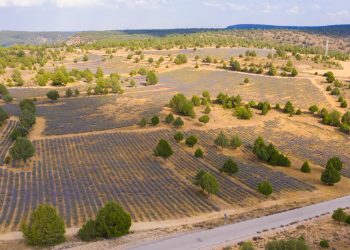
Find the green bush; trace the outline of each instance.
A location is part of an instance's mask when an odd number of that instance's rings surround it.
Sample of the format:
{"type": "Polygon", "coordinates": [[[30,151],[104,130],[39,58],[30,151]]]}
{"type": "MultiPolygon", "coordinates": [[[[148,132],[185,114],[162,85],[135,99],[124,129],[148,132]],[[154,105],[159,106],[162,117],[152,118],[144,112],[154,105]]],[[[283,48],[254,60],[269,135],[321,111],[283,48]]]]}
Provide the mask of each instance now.
{"type": "Polygon", "coordinates": [[[348,105],[346,100],[343,100],[341,103],[341,108],[347,108],[348,105]]]}
{"type": "Polygon", "coordinates": [[[154,151],[155,156],[159,156],[165,159],[169,158],[173,153],[172,149],[168,142],[165,140],[161,139],[158,144],[154,151]]]}
{"type": "Polygon", "coordinates": [[[234,149],[236,149],[242,145],[242,141],[241,140],[238,136],[234,136],[230,141],[230,146],[234,149]]]}
{"type": "Polygon", "coordinates": [[[340,159],[340,158],[336,156],[331,158],[327,161],[327,163],[326,167],[328,167],[333,166],[337,171],[341,171],[343,167],[343,163],[340,159]]]}
{"type": "Polygon", "coordinates": [[[179,132],[177,132],[176,134],[175,132],[174,139],[177,141],[175,142],[179,142],[183,140],[184,138],[184,137],[183,133],[179,132]]]}
{"type": "Polygon", "coordinates": [[[350,134],[350,127],[346,122],[345,124],[341,124],[340,126],[340,130],[345,133],[350,134]]]}
{"type": "Polygon", "coordinates": [[[147,124],[147,120],[144,118],[142,118],[139,124],[141,127],[145,127],[147,124]]]}
{"type": "Polygon", "coordinates": [[[5,121],[5,119],[6,121],[9,117],[8,113],[1,107],[0,108],[0,127],[5,121]]]}
{"type": "Polygon", "coordinates": [[[165,121],[166,123],[170,124],[174,121],[174,117],[172,113],[170,113],[166,116],[165,121]]]}
{"type": "Polygon", "coordinates": [[[219,170],[221,172],[228,173],[226,174],[233,175],[237,173],[239,169],[238,170],[238,165],[231,159],[227,159],[229,160],[226,160],[224,164],[219,170]]]}
{"type": "Polygon", "coordinates": [[[74,94],[73,93],[71,89],[69,87],[66,91],[65,95],[68,97],[70,97],[74,94]]]}
{"type": "Polygon", "coordinates": [[[54,208],[48,205],[41,204],[32,213],[29,220],[29,223],[23,225],[22,230],[25,240],[30,245],[45,246],[58,244],[64,241],[65,228],[63,219],[59,216],[54,208]]]}
{"type": "Polygon", "coordinates": [[[198,140],[197,137],[192,135],[193,136],[189,136],[186,140],[185,142],[189,147],[193,147],[196,143],[197,145],[198,140]]]}
{"type": "Polygon", "coordinates": [[[223,150],[223,148],[227,148],[229,145],[229,140],[225,134],[221,131],[218,136],[215,140],[215,142],[214,140],[215,145],[220,146],[223,150]]]}
{"type": "Polygon", "coordinates": [[[156,85],[158,82],[158,77],[154,71],[150,71],[147,73],[146,80],[146,85],[156,85]]]}
{"type": "Polygon", "coordinates": [[[209,114],[211,112],[211,108],[207,105],[204,111],[205,114],[209,114]]]}
{"type": "Polygon", "coordinates": [[[327,185],[332,186],[336,183],[340,182],[341,178],[340,172],[336,170],[333,166],[334,165],[329,165],[331,166],[326,167],[326,169],[322,172],[321,179],[322,182],[327,185]]]}
{"type": "Polygon", "coordinates": [[[331,83],[335,81],[336,80],[333,72],[330,71],[324,74],[324,76],[325,76],[328,83],[331,83]]]}
{"type": "Polygon", "coordinates": [[[308,161],[305,161],[301,168],[301,172],[306,173],[310,173],[311,171],[310,165],[309,165],[308,161]]]}
{"type": "Polygon", "coordinates": [[[153,116],[151,119],[151,124],[154,126],[158,125],[160,121],[159,117],[157,116],[153,116]]]}
{"type": "Polygon", "coordinates": [[[114,202],[107,202],[105,206],[98,211],[96,218],[96,220],[98,235],[104,238],[113,238],[122,236],[128,234],[131,226],[131,216],[127,213],[124,210],[120,205],[114,202]]]}
{"type": "Polygon", "coordinates": [[[338,208],[338,209],[334,211],[332,215],[332,219],[339,222],[346,222],[346,221],[348,217],[348,216],[342,208],[338,208]]]}
{"type": "Polygon", "coordinates": [[[204,124],[208,123],[210,119],[208,115],[204,115],[199,118],[199,122],[204,123],[204,124]]]}
{"type": "Polygon", "coordinates": [[[334,126],[338,126],[340,125],[340,121],[341,115],[338,111],[334,110],[329,114],[327,114],[323,117],[322,122],[327,125],[334,126]]]}
{"type": "Polygon", "coordinates": [[[308,245],[305,242],[303,238],[298,238],[300,239],[294,239],[278,240],[274,240],[267,243],[265,247],[265,250],[308,250],[310,249],[308,245]]]}
{"type": "Polygon", "coordinates": [[[51,91],[48,91],[46,95],[47,95],[48,99],[51,99],[49,100],[54,101],[58,99],[59,98],[59,94],[58,91],[54,90],[49,90],[51,91]]]}
{"type": "Polygon", "coordinates": [[[174,126],[177,128],[180,127],[184,125],[184,121],[180,118],[182,117],[178,117],[174,120],[173,125],[174,126]]]}
{"type": "Polygon", "coordinates": [[[87,242],[90,241],[94,240],[98,237],[97,224],[95,220],[91,220],[90,218],[79,230],[78,233],[78,237],[82,240],[87,242]]]}
{"type": "Polygon", "coordinates": [[[252,242],[248,241],[246,242],[244,242],[239,248],[239,250],[255,250],[254,246],[253,246],[252,242]]]}
{"type": "Polygon", "coordinates": [[[292,115],[293,113],[294,115],[295,110],[293,104],[289,101],[285,104],[284,111],[284,112],[292,115]]]}
{"type": "Polygon", "coordinates": [[[309,107],[309,111],[313,113],[319,112],[317,111],[319,110],[318,107],[316,105],[313,105],[309,107]]]}
{"type": "Polygon", "coordinates": [[[194,156],[197,158],[202,158],[203,156],[203,151],[199,148],[195,151],[194,156]]]}
{"type": "Polygon", "coordinates": [[[266,196],[268,196],[272,194],[273,192],[273,188],[269,181],[265,181],[261,182],[258,186],[258,191],[262,194],[266,196]]]}
{"type": "Polygon", "coordinates": [[[219,186],[217,181],[215,177],[210,173],[206,171],[202,170],[201,170],[199,171],[198,171],[194,179],[194,185],[198,186],[202,188],[203,192],[205,191],[209,194],[207,195],[214,194],[215,194],[219,192],[219,186]]]}
{"type": "Polygon", "coordinates": [[[13,97],[9,94],[6,94],[2,97],[5,102],[8,103],[13,101],[13,97]]]}
{"type": "Polygon", "coordinates": [[[180,93],[178,93],[170,100],[169,105],[172,110],[177,113],[180,114],[187,116],[189,116],[193,118],[195,115],[195,114],[192,101],[188,101],[184,95],[180,93]]]}
{"type": "Polygon", "coordinates": [[[299,109],[298,109],[295,114],[298,115],[302,115],[302,111],[299,109]]]}
{"type": "Polygon", "coordinates": [[[239,106],[235,108],[235,115],[238,119],[249,120],[253,115],[251,111],[248,107],[243,106],[239,106]]]}
{"type": "Polygon", "coordinates": [[[194,95],[193,94],[191,101],[192,102],[194,106],[200,106],[201,104],[201,100],[198,96],[194,95]]]}
{"type": "Polygon", "coordinates": [[[321,240],[319,244],[320,247],[323,248],[329,248],[330,246],[328,240],[321,240]]]}
{"type": "Polygon", "coordinates": [[[345,124],[350,125],[350,113],[348,110],[342,117],[341,122],[345,124]]]}
{"type": "Polygon", "coordinates": [[[336,87],[331,90],[331,95],[338,95],[336,96],[340,95],[340,91],[338,87],[336,87]]]}
{"type": "Polygon", "coordinates": [[[19,160],[24,160],[24,162],[25,162],[34,155],[35,151],[35,149],[33,145],[28,139],[20,137],[18,137],[15,142],[13,146],[10,149],[10,157],[11,155],[12,159],[19,160]]]}
{"type": "Polygon", "coordinates": [[[174,63],[178,65],[187,63],[187,56],[183,54],[178,54],[175,59],[174,62],[174,63]]]}

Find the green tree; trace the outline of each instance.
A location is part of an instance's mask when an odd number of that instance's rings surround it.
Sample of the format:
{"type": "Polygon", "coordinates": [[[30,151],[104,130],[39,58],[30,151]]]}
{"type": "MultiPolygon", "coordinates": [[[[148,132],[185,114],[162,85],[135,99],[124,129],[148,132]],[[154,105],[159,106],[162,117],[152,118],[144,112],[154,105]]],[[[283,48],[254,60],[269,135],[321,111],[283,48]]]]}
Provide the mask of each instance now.
{"type": "Polygon", "coordinates": [[[204,124],[208,123],[210,119],[208,115],[204,115],[199,118],[199,122],[204,123],[204,124]]]}
{"type": "Polygon", "coordinates": [[[176,132],[174,136],[174,140],[175,138],[176,142],[179,142],[183,140],[184,138],[184,137],[183,133],[179,132],[176,132]]]}
{"type": "Polygon", "coordinates": [[[206,171],[202,170],[200,170],[196,175],[194,181],[194,185],[199,186],[203,191],[208,193],[208,195],[213,194],[215,194],[219,192],[219,186],[215,177],[210,173],[206,171]]]}
{"type": "Polygon", "coordinates": [[[241,140],[238,136],[234,136],[230,141],[230,145],[233,149],[237,149],[238,148],[242,145],[242,141],[241,140]]]}
{"type": "Polygon", "coordinates": [[[335,81],[336,80],[333,72],[329,71],[330,72],[325,73],[326,81],[329,83],[331,83],[335,81]]]}
{"type": "Polygon", "coordinates": [[[306,173],[310,173],[311,171],[310,165],[309,165],[308,161],[305,161],[301,168],[301,172],[306,173]]]}
{"type": "Polygon", "coordinates": [[[178,54],[175,59],[174,62],[174,63],[178,65],[187,63],[187,56],[183,54],[178,54]]]}
{"type": "Polygon", "coordinates": [[[315,105],[313,105],[309,107],[309,111],[313,113],[314,113],[318,112],[319,108],[315,105]]]}
{"type": "Polygon", "coordinates": [[[273,188],[269,181],[265,181],[261,182],[258,186],[258,191],[262,194],[266,196],[268,196],[272,194],[273,190],[273,188]]]}
{"type": "Polygon", "coordinates": [[[222,167],[219,169],[221,173],[222,172],[227,173],[227,174],[232,175],[236,174],[237,173],[239,169],[238,170],[238,165],[231,159],[227,159],[229,160],[226,160],[222,167]]]}
{"type": "Polygon", "coordinates": [[[289,101],[285,104],[284,111],[284,112],[289,114],[293,115],[295,111],[293,104],[289,101]]]}
{"type": "Polygon", "coordinates": [[[141,127],[145,127],[147,124],[147,120],[144,118],[142,118],[139,124],[141,127]]]}
{"type": "Polygon", "coordinates": [[[158,125],[160,121],[159,117],[157,116],[153,116],[151,119],[151,124],[154,126],[158,125]]]}
{"type": "Polygon", "coordinates": [[[240,246],[239,250],[255,250],[254,246],[253,246],[252,242],[248,241],[246,242],[245,242],[240,246]]]}
{"type": "Polygon", "coordinates": [[[326,167],[328,167],[333,166],[337,171],[341,171],[343,167],[343,163],[340,159],[340,158],[336,156],[331,158],[330,158],[327,163],[326,167]]]}
{"type": "Polygon", "coordinates": [[[132,223],[130,214],[124,211],[124,210],[120,205],[115,202],[107,202],[105,206],[98,211],[96,218],[97,230],[100,237],[107,238],[113,238],[122,236],[128,234],[132,223]]]}
{"type": "Polygon", "coordinates": [[[65,240],[64,236],[65,230],[64,222],[62,218],[58,215],[55,209],[49,205],[42,204],[37,207],[32,213],[29,220],[29,224],[23,224],[22,229],[23,234],[26,241],[29,245],[45,246],[59,244],[65,240]]]}
{"type": "Polygon", "coordinates": [[[47,95],[48,99],[50,99],[52,102],[58,99],[59,98],[59,94],[58,91],[54,90],[49,90],[51,91],[48,91],[46,95],[47,95]]]}
{"type": "Polygon", "coordinates": [[[196,143],[197,145],[198,140],[196,136],[192,135],[187,138],[186,139],[185,143],[190,147],[193,147],[196,143]]]}
{"type": "Polygon", "coordinates": [[[170,109],[171,107],[173,111],[183,115],[192,117],[192,119],[195,115],[193,104],[191,101],[187,100],[187,98],[181,93],[179,93],[172,97],[172,98],[169,103],[170,109]]]}
{"type": "Polygon", "coordinates": [[[174,121],[174,117],[172,113],[170,113],[166,116],[165,121],[166,123],[170,124],[174,121]]]}
{"type": "Polygon", "coordinates": [[[265,250],[308,250],[310,249],[308,245],[305,242],[303,238],[296,239],[290,238],[292,239],[277,240],[273,240],[267,243],[265,247],[265,250]]]}
{"type": "Polygon", "coordinates": [[[328,168],[327,166],[326,169],[322,172],[321,179],[322,182],[327,185],[332,186],[336,183],[340,182],[341,178],[339,171],[337,171],[331,164],[328,168]]]}
{"type": "Polygon", "coordinates": [[[24,160],[25,164],[26,162],[26,161],[34,155],[35,151],[35,149],[33,145],[28,139],[20,137],[18,137],[10,150],[10,154],[12,158],[12,159],[19,160],[24,160]]]}
{"type": "Polygon", "coordinates": [[[197,158],[202,158],[203,156],[203,151],[199,148],[195,151],[194,156],[197,158]]]}
{"type": "Polygon", "coordinates": [[[159,156],[165,159],[169,158],[173,153],[172,149],[168,142],[165,140],[161,139],[158,144],[154,151],[155,156],[159,156]]]}
{"type": "Polygon", "coordinates": [[[230,61],[230,65],[232,70],[235,71],[240,71],[241,69],[240,63],[236,60],[233,59],[235,58],[231,58],[230,61]]]}
{"type": "Polygon", "coordinates": [[[218,136],[215,140],[215,142],[214,140],[215,145],[220,146],[223,150],[223,148],[227,148],[229,145],[229,140],[225,134],[221,131],[218,136]]]}
{"type": "Polygon", "coordinates": [[[158,77],[154,71],[150,71],[147,73],[146,80],[146,85],[156,85],[158,82],[158,77]]]}
{"type": "Polygon", "coordinates": [[[184,125],[184,123],[182,119],[180,118],[182,117],[178,117],[174,120],[173,125],[174,126],[177,128],[178,128],[184,125]]]}
{"type": "Polygon", "coordinates": [[[338,208],[338,209],[334,211],[332,215],[332,219],[339,222],[345,222],[348,216],[342,208],[338,208]]]}
{"type": "Polygon", "coordinates": [[[292,77],[296,77],[298,74],[298,72],[296,68],[292,68],[291,75],[292,77]]]}
{"type": "Polygon", "coordinates": [[[66,91],[65,95],[68,97],[71,97],[73,94],[73,92],[69,87],[66,91]]]}
{"type": "Polygon", "coordinates": [[[237,106],[235,109],[235,115],[238,119],[249,120],[253,115],[253,114],[249,108],[245,106],[237,106]]]}
{"type": "Polygon", "coordinates": [[[87,242],[90,241],[94,240],[98,237],[97,224],[95,220],[93,220],[89,219],[79,230],[78,233],[78,237],[82,240],[87,242]]]}
{"type": "Polygon", "coordinates": [[[36,119],[35,114],[28,109],[24,109],[21,114],[19,118],[21,125],[22,126],[30,128],[34,123],[35,125],[36,119]]]}

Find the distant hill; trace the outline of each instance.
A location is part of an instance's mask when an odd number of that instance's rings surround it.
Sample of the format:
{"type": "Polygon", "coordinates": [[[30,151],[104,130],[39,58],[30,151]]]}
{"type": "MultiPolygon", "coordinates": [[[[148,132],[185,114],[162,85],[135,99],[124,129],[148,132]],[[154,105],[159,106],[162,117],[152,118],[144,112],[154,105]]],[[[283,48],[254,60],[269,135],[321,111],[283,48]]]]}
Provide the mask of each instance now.
{"type": "Polygon", "coordinates": [[[270,30],[276,29],[297,30],[302,31],[313,32],[327,35],[340,36],[344,37],[345,36],[350,36],[350,24],[335,25],[319,26],[282,26],[274,25],[254,24],[239,24],[235,25],[229,26],[225,29],[232,30],[247,30],[251,29],[270,30]]]}
{"type": "Polygon", "coordinates": [[[15,44],[31,44],[35,45],[40,44],[64,42],[65,41],[76,33],[77,32],[37,32],[15,31],[0,31],[0,45],[3,46],[9,46],[15,44]]]}

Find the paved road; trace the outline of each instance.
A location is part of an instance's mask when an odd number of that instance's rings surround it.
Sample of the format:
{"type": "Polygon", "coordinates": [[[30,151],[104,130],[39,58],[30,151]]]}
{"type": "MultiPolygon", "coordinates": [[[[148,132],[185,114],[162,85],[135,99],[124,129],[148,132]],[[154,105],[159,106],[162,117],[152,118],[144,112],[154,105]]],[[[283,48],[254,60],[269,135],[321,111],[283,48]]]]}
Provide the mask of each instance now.
{"type": "Polygon", "coordinates": [[[288,225],[291,223],[305,220],[320,215],[331,212],[340,207],[345,208],[350,206],[350,196],[340,198],[308,206],[301,208],[288,211],[263,217],[228,225],[222,226],[212,229],[182,234],[156,241],[141,244],[141,245],[131,247],[128,249],[139,250],[179,250],[208,249],[212,249],[213,247],[222,246],[239,242],[250,238],[264,230],[276,228],[282,225],[288,225]]]}

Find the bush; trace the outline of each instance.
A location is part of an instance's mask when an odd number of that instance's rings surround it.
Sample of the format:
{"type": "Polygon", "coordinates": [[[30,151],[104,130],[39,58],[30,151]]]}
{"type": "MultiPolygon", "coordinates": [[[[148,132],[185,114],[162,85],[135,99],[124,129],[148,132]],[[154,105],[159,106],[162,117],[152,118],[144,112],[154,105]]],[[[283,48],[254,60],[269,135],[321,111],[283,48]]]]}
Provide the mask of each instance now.
{"type": "Polygon", "coordinates": [[[274,240],[267,243],[265,247],[265,250],[308,250],[310,249],[308,245],[305,243],[304,239],[300,237],[299,239],[294,239],[278,240],[274,240]]]}
{"type": "Polygon", "coordinates": [[[184,137],[183,133],[179,132],[176,132],[174,136],[174,140],[175,138],[176,142],[179,142],[183,140],[184,138],[184,137]]]}
{"type": "Polygon", "coordinates": [[[235,108],[235,114],[238,119],[249,120],[253,115],[250,109],[244,106],[239,106],[235,108]]]}
{"type": "Polygon", "coordinates": [[[321,240],[319,244],[320,247],[323,248],[329,248],[330,246],[328,240],[321,240]]]}
{"type": "Polygon", "coordinates": [[[346,122],[345,124],[341,124],[340,127],[340,131],[341,131],[348,134],[350,133],[350,127],[346,122]]]}
{"type": "Polygon", "coordinates": [[[313,105],[309,107],[309,111],[313,113],[319,112],[317,111],[319,110],[318,107],[316,105],[313,105]]]}
{"type": "Polygon", "coordinates": [[[58,99],[59,98],[59,94],[58,91],[54,90],[49,90],[51,91],[48,91],[46,95],[47,95],[48,98],[52,101],[54,101],[58,99]]]}
{"type": "Polygon", "coordinates": [[[311,171],[310,165],[309,165],[308,161],[305,161],[301,168],[301,172],[306,173],[310,173],[311,171]]]}
{"type": "Polygon", "coordinates": [[[331,95],[338,95],[336,96],[340,95],[340,91],[338,87],[336,87],[331,90],[331,95]]]}
{"type": "Polygon", "coordinates": [[[343,102],[344,101],[344,97],[343,96],[339,96],[338,101],[339,102],[343,102]]]}
{"type": "Polygon", "coordinates": [[[203,151],[199,148],[195,151],[194,156],[197,158],[202,158],[203,156],[203,151]]]}
{"type": "Polygon", "coordinates": [[[166,116],[165,121],[166,123],[170,124],[174,121],[174,117],[172,113],[170,113],[166,116]]]}
{"type": "Polygon", "coordinates": [[[335,81],[336,80],[333,72],[330,71],[324,74],[325,78],[326,76],[326,81],[329,83],[331,83],[335,81]]]}
{"type": "Polygon", "coordinates": [[[165,159],[169,158],[173,153],[172,149],[168,142],[165,140],[161,139],[158,144],[154,151],[155,156],[159,156],[165,159]]]}
{"type": "Polygon", "coordinates": [[[65,93],[65,94],[67,97],[71,97],[73,94],[72,90],[69,88],[68,88],[65,93]]]}
{"type": "Polygon", "coordinates": [[[198,96],[194,95],[193,94],[191,101],[192,102],[194,106],[200,106],[201,104],[201,100],[198,96]]]}
{"type": "Polygon", "coordinates": [[[295,111],[294,107],[290,101],[289,101],[285,104],[284,111],[284,112],[292,115],[292,113],[293,115],[295,111]]]}
{"type": "Polygon", "coordinates": [[[183,115],[192,117],[192,119],[195,115],[195,113],[193,108],[193,104],[190,100],[189,102],[184,95],[180,93],[179,93],[174,96],[173,97],[169,103],[169,105],[173,110],[173,111],[183,115]]]}
{"type": "Polygon", "coordinates": [[[147,73],[146,80],[146,85],[156,85],[158,82],[158,77],[154,71],[150,71],[147,73]]]}
{"type": "Polygon", "coordinates": [[[326,167],[328,167],[333,166],[337,171],[341,171],[343,166],[343,162],[341,161],[339,157],[335,156],[335,157],[330,158],[327,163],[326,167]]]}
{"type": "Polygon", "coordinates": [[[342,117],[341,122],[342,120],[342,123],[349,125],[350,125],[350,113],[348,110],[342,117]]]}
{"type": "Polygon", "coordinates": [[[208,115],[204,115],[199,118],[199,122],[204,123],[204,124],[208,123],[210,119],[208,115]]]}
{"type": "Polygon", "coordinates": [[[216,178],[210,173],[206,171],[202,170],[201,170],[197,172],[197,173],[194,180],[194,185],[198,186],[202,188],[203,192],[205,191],[209,194],[208,195],[212,194],[216,194],[219,190],[219,187],[216,178]]]}
{"type": "Polygon", "coordinates": [[[107,202],[105,206],[98,211],[96,218],[97,230],[100,237],[107,238],[113,238],[122,236],[128,234],[131,226],[131,216],[127,213],[124,210],[120,205],[114,202],[107,202]]]}
{"type": "Polygon", "coordinates": [[[336,183],[340,182],[341,178],[340,172],[336,170],[333,166],[333,165],[328,166],[330,167],[326,167],[326,169],[322,172],[321,179],[322,182],[327,185],[332,186],[336,183]]]}
{"type": "Polygon", "coordinates": [[[341,108],[347,108],[348,105],[346,100],[343,100],[341,103],[341,108]]]}
{"type": "Polygon", "coordinates": [[[298,109],[295,114],[298,115],[302,115],[302,111],[299,109],[298,109]]]}
{"type": "Polygon", "coordinates": [[[234,149],[236,149],[242,145],[242,141],[241,140],[238,136],[234,136],[231,140],[230,142],[230,146],[234,149]]]}
{"type": "Polygon", "coordinates": [[[63,219],[59,216],[54,208],[48,205],[41,204],[33,212],[30,217],[29,223],[23,225],[22,230],[25,239],[29,245],[45,246],[50,245],[54,245],[63,242],[64,238],[65,228],[63,219]]]}
{"type": "Polygon", "coordinates": [[[10,157],[11,155],[12,159],[19,160],[24,160],[25,164],[27,160],[27,159],[31,158],[34,154],[35,153],[35,149],[33,145],[28,139],[20,137],[18,137],[13,145],[10,150],[10,157]]]}
{"type": "Polygon", "coordinates": [[[139,124],[141,127],[145,127],[147,124],[147,120],[144,118],[142,118],[139,124]]]}
{"type": "Polygon", "coordinates": [[[8,103],[13,101],[13,97],[9,94],[6,94],[2,97],[5,102],[8,103]]]}
{"type": "Polygon", "coordinates": [[[279,103],[278,102],[275,106],[276,111],[277,110],[280,110],[281,108],[279,103]]]}
{"type": "Polygon", "coordinates": [[[74,92],[75,96],[79,96],[80,93],[79,89],[75,89],[74,92]]]}
{"type": "Polygon", "coordinates": [[[189,147],[193,147],[196,143],[197,145],[198,140],[197,137],[192,135],[193,136],[188,137],[185,142],[189,147]]]}
{"type": "Polygon", "coordinates": [[[151,119],[151,124],[154,126],[158,125],[160,121],[159,117],[157,116],[153,116],[151,119]]]}
{"type": "Polygon", "coordinates": [[[334,126],[339,126],[340,124],[340,120],[341,116],[340,112],[339,112],[335,110],[334,110],[329,114],[327,114],[323,117],[322,122],[327,125],[334,126]]]}
{"type": "Polygon", "coordinates": [[[33,113],[37,112],[36,111],[36,108],[33,100],[31,99],[24,99],[20,101],[19,106],[22,111],[25,109],[27,109],[31,111],[33,113]]]}
{"type": "Polygon", "coordinates": [[[97,224],[95,220],[92,220],[90,219],[79,229],[78,233],[78,237],[82,240],[87,242],[90,241],[95,240],[98,236],[97,228],[97,224]]]}
{"type": "Polygon", "coordinates": [[[4,122],[4,121],[8,119],[9,117],[8,113],[1,107],[0,108],[0,127],[4,122]]]}
{"type": "Polygon", "coordinates": [[[224,164],[219,170],[221,172],[228,173],[226,174],[232,175],[236,174],[238,171],[239,170],[237,164],[231,159],[227,159],[229,160],[226,160],[224,164]]]}
{"type": "Polygon", "coordinates": [[[174,120],[173,125],[177,128],[183,126],[184,124],[183,120],[179,117],[178,117],[174,120]]]}
{"type": "Polygon", "coordinates": [[[332,89],[332,87],[331,86],[327,86],[326,91],[331,91],[332,89]]]}
{"type": "Polygon", "coordinates": [[[211,108],[207,105],[204,111],[205,114],[209,114],[211,112],[211,108]]]}
{"type": "Polygon", "coordinates": [[[338,208],[338,209],[334,211],[332,215],[332,219],[339,222],[346,222],[346,221],[348,217],[348,216],[344,211],[342,208],[338,208]]]}
{"type": "Polygon", "coordinates": [[[21,126],[22,126],[30,128],[36,121],[36,119],[35,114],[30,111],[31,110],[25,109],[24,109],[20,115],[19,118],[19,122],[20,120],[21,126]]]}
{"type": "Polygon", "coordinates": [[[227,148],[229,145],[229,141],[225,134],[221,131],[217,138],[216,138],[214,142],[216,144],[214,145],[220,146],[223,150],[223,148],[227,148]]]}
{"type": "Polygon", "coordinates": [[[268,196],[272,194],[273,190],[273,188],[269,181],[265,181],[261,182],[258,186],[258,191],[262,194],[266,196],[268,196]]]}
{"type": "Polygon", "coordinates": [[[175,59],[174,62],[174,63],[178,65],[187,63],[187,56],[183,54],[178,54],[175,59]]]}
{"type": "Polygon", "coordinates": [[[249,242],[244,242],[239,248],[239,250],[255,250],[254,246],[253,246],[252,242],[247,241],[249,242]]]}

